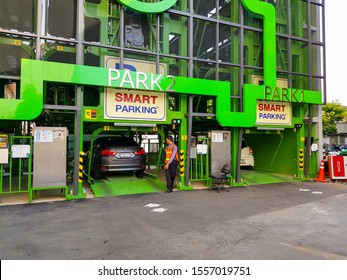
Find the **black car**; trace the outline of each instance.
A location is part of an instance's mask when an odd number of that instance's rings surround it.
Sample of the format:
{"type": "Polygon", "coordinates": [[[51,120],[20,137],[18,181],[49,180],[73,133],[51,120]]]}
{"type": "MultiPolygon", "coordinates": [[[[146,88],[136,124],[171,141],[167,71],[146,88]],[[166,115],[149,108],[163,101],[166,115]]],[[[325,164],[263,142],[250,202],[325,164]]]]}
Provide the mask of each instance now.
{"type": "Polygon", "coordinates": [[[123,136],[118,135],[114,136],[101,136],[94,141],[92,153],[91,170],[91,175],[97,180],[107,173],[112,172],[135,172],[137,177],[142,177],[146,168],[146,155],[144,149],[135,141],[131,138],[123,136]]]}

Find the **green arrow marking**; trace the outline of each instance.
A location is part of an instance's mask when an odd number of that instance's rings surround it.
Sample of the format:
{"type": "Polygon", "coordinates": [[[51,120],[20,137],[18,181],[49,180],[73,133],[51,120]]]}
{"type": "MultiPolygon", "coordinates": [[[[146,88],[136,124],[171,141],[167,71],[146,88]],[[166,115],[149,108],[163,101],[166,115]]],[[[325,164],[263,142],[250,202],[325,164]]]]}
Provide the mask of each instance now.
{"type": "Polygon", "coordinates": [[[256,0],[242,0],[244,7],[249,11],[263,18],[264,22],[263,43],[264,41],[264,83],[266,86],[275,87],[276,85],[276,17],[275,10],[274,6],[268,3],[262,1],[256,0]]]}
{"type": "Polygon", "coordinates": [[[127,7],[133,10],[143,13],[152,14],[161,13],[167,10],[173,6],[177,1],[178,0],[163,0],[159,2],[149,3],[144,2],[136,0],[117,0],[118,2],[127,7]]]}

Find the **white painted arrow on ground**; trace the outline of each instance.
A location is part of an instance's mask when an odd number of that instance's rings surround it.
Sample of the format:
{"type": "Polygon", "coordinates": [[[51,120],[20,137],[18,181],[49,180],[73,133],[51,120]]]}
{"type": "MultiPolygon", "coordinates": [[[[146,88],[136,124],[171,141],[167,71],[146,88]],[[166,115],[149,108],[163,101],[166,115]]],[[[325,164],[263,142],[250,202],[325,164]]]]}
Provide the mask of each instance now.
{"type": "Polygon", "coordinates": [[[322,194],[322,192],[318,191],[313,191],[312,194],[322,194]]]}
{"type": "Polygon", "coordinates": [[[146,205],[143,207],[155,208],[153,207],[158,207],[162,204],[158,204],[150,203],[146,205]]]}
{"type": "Polygon", "coordinates": [[[162,208],[155,208],[150,211],[155,212],[157,212],[162,213],[166,211],[168,209],[162,208]]]}

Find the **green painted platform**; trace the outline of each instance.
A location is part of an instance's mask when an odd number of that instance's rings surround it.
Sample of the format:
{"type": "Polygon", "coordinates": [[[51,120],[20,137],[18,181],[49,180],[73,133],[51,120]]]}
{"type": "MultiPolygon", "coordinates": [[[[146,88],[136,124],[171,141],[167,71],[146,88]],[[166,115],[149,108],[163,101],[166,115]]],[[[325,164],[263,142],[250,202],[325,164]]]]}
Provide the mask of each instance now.
{"type": "MultiPolygon", "coordinates": [[[[91,187],[95,197],[117,196],[150,193],[162,192],[166,190],[166,184],[161,180],[157,179],[153,179],[149,177],[137,178],[136,176],[126,175],[114,175],[103,179],[95,180],[94,184],[91,187]]],[[[278,183],[295,181],[293,176],[281,174],[271,173],[255,170],[245,170],[241,169],[241,178],[244,184],[249,186],[256,185],[278,183]]]]}
{"type": "Polygon", "coordinates": [[[294,176],[289,175],[273,173],[266,172],[254,170],[243,170],[242,168],[241,173],[241,178],[246,185],[255,185],[266,184],[279,183],[286,182],[295,181],[293,177],[294,176]]]}
{"type": "Polygon", "coordinates": [[[148,193],[163,192],[166,188],[165,184],[161,181],[157,179],[153,179],[145,177],[141,178],[136,178],[136,176],[122,175],[116,175],[95,181],[91,188],[94,193],[95,197],[118,196],[124,195],[139,194],[148,193]]]}

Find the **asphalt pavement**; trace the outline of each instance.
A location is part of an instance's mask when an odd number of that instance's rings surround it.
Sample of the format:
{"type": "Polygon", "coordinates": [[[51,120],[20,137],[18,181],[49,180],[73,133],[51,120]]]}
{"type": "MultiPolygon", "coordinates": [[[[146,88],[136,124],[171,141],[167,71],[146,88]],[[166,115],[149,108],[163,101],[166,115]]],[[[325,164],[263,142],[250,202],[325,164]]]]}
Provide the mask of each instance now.
{"type": "Polygon", "coordinates": [[[299,182],[286,183],[230,188],[230,192],[223,190],[219,193],[214,190],[175,191],[168,194],[161,193],[95,198],[72,201],[61,201],[16,205],[0,206],[0,259],[5,260],[124,260],[182,260],[186,259],[203,260],[347,260],[347,185],[339,183],[299,182]]]}

